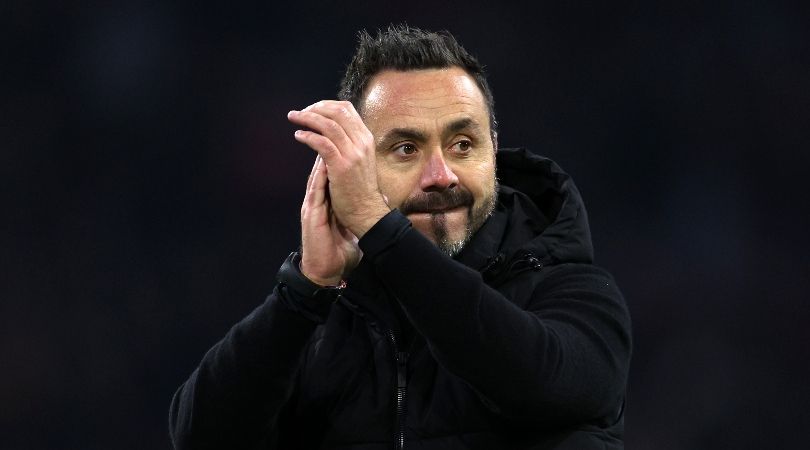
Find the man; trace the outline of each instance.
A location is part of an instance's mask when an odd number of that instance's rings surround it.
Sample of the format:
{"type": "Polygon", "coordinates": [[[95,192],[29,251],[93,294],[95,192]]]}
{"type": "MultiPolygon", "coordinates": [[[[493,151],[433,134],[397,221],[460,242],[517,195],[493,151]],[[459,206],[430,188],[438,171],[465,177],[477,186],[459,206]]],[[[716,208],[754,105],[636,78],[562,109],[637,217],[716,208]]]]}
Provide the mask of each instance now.
{"type": "Polygon", "coordinates": [[[273,294],[211,349],[173,398],[170,414],[170,433],[176,449],[341,448],[622,449],[624,394],[631,348],[629,315],[610,274],[594,266],[585,210],[573,182],[551,161],[522,150],[498,149],[492,96],[480,66],[451,36],[405,27],[391,27],[374,38],[361,32],[359,46],[342,82],[339,101],[322,101],[287,116],[300,127],[294,137],[317,153],[301,210],[302,244],[282,265],[273,294]]]}

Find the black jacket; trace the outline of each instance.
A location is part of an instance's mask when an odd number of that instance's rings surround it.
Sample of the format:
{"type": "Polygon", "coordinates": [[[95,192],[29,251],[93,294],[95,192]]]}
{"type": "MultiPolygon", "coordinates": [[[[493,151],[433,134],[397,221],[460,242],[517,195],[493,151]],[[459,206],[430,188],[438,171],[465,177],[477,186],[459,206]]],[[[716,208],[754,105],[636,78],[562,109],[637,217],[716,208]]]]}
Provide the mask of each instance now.
{"type": "MultiPolygon", "coordinates": [[[[622,449],[623,407],[631,348],[630,321],[625,303],[610,274],[592,264],[592,250],[585,209],[572,180],[551,161],[520,149],[498,150],[499,201],[495,212],[455,260],[446,257],[396,210],[386,216],[359,241],[364,256],[339,298],[322,290],[312,297],[290,280],[279,284],[265,302],[239,323],[205,355],[200,365],[176,393],[170,408],[170,433],[176,449],[330,448],[387,449],[404,442],[404,448],[549,449],[622,449]]],[[[300,276],[289,258],[282,270],[286,281],[300,276]]]]}

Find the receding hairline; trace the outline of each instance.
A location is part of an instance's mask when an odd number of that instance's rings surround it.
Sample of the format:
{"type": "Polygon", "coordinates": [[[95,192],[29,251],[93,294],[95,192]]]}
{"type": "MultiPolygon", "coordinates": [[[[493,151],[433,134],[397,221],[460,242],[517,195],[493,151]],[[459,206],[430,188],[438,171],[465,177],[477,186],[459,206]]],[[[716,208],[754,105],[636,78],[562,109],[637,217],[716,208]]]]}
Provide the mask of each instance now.
{"type": "Polygon", "coordinates": [[[472,74],[463,67],[458,65],[450,65],[442,67],[419,68],[411,69],[383,68],[369,78],[356,102],[355,107],[358,113],[363,117],[366,104],[371,91],[379,77],[389,73],[401,73],[405,74],[412,73],[439,72],[445,72],[453,70],[460,71],[459,75],[465,75],[467,79],[474,86],[485,109],[491,118],[493,112],[488,102],[486,93],[473,74],[472,74]]]}

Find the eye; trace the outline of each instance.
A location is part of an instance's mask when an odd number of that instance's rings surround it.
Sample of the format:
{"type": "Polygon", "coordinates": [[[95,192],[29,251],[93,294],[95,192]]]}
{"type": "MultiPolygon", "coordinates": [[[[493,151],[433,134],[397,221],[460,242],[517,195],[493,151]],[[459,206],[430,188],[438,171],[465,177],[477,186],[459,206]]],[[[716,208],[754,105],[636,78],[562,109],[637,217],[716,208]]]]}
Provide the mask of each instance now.
{"type": "Polygon", "coordinates": [[[393,147],[392,152],[401,156],[408,156],[414,154],[417,150],[415,145],[411,143],[404,143],[393,147]]]}
{"type": "Polygon", "coordinates": [[[458,153],[464,154],[469,153],[472,147],[472,143],[468,140],[461,140],[453,145],[451,148],[455,150],[458,153]]]}

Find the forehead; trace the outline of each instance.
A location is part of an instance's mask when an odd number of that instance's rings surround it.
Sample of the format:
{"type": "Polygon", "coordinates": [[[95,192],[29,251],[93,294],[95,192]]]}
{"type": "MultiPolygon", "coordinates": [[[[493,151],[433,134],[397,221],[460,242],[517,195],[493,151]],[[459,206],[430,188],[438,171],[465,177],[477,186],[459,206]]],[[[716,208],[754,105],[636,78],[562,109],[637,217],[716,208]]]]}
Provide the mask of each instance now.
{"type": "Polygon", "coordinates": [[[363,116],[368,125],[392,121],[407,121],[452,119],[459,115],[471,115],[483,124],[488,123],[486,106],[483,95],[473,78],[458,66],[449,68],[403,71],[387,70],[375,75],[370,81],[366,90],[367,94],[362,105],[363,116]]]}

